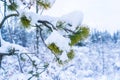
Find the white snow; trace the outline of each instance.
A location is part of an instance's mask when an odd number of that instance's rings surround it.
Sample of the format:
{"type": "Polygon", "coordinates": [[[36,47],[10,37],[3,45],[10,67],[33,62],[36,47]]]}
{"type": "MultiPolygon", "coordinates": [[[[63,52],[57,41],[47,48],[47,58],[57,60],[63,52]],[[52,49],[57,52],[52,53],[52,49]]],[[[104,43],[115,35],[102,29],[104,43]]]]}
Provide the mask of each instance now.
{"type": "Polygon", "coordinates": [[[7,42],[2,39],[1,40],[2,44],[1,42],[0,52],[3,53],[8,53],[9,48],[10,49],[14,49],[13,48],[19,52],[22,53],[29,53],[29,52],[26,48],[16,44],[7,42]]]}
{"type": "Polygon", "coordinates": [[[68,51],[70,50],[70,45],[69,47],[70,40],[66,38],[65,39],[62,35],[61,36],[59,32],[58,34],[58,32],[54,30],[51,34],[46,40],[45,43],[49,45],[49,44],[54,43],[61,49],[59,50],[68,51]]]}
{"type": "Polygon", "coordinates": [[[17,73],[19,74],[14,75],[9,78],[9,80],[24,80],[28,79],[27,76],[27,75],[21,73],[17,73]]]}
{"type": "Polygon", "coordinates": [[[72,30],[73,30],[77,29],[75,28],[79,26],[82,24],[83,18],[83,13],[79,11],[75,11],[68,14],[64,15],[60,18],[60,22],[61,21],[65,22],[64,21],[67,23],[72,25],[72,26],[68,28],[72,30]]]}
{"type": "MultiPolygon", "coordinates": [[[[115,46],[113,44],[109,43],[109,45],[107,44],[102,44],[105,46],[101,47],[99,46],[102,45],[98,43],[94,44],[90,44],[86,46],[82,47],[71,47],[69,46],[70,40],[62,35],[63,34],[56,30],[54,30],[48,37],[45,41],[46,44],[48,45],[52,43],[55,43],[60,49],[64,51],[63,53],[60,57],[61,60],[65,61],[67,58],[67,57],[66,53],[70,51],[70,49],[76,50],[75,51],[75,58],[69,62],[65,64],[61,65],[59,64],[53,59],[53,55],[42,45],[39,46],[42,47],[40,51],[40,54],[37,58],[34,54],[30,54],[28,58],[28,56],[24,56],[24,58],[28,59],[24,62],[20,61],[21,65],[23,68],[23,73],[20,72],[20,67],[19,62],[17,56],[14,55],[10,56],[4,56],[2,60],[2,68],[0,68],[0,80],[26,80],[32,76],[29,74],[28,73],[32,68],[35,74],[35,68],[34,70],[31,63],[29,59],[30,56],[34,62],[35,60],[35,64],[40,64],[38,65],[40,69],[39,72],[43,70],[43,66],[45,62],[46,61],[49,65],[47,69],[42,73],[41,73],[39,78],[33,77],[31,80],[76,80],[120,80],[120,46],[119,44],[115,44],[115,46]],[[42,59],[38,57],[42,55],[46,60],[42,61],[42,59]],[[118,46],[117,48],[115,47],[117,45],[118,46]],[[104,55],[104,56],[101,55],[105,54],[104,55]],[[103,61],[104,58],[104,63],[103,61]],[[104,74],[103,72],[104,69],[104,74]]],[[[76,11],[69,14],[67,14],[59,18],[55,18],[47,16],[42,16],[37,14],[33,12],[25,12],[25,14],[23,10],[20,10],[23,7],[20,7],[20,8],[19,11],[21,16],[24,13],[27,17],[27,18],[31,20],[31,24],[34,26],[38,19],[42,20],[46,20],[50,22],[55,26],[57,21],[62,21],[67,23],[65,24],[69,24],[72,26],[67,26],[68,29],[75,30],[76,27],[81,25],[82,23],[83,17],[83,13],[79,11],[76,11]]],[[[29,52],[26,48],[16,44],[7,42],[2,39],[0,33],[1,42],[0,53],[8,53],[8,49],[13,48],[15,48],[15,50],[18,50],[18,53],[29,53],[29,52]]],[[[51,5],[53,4],[55,0],[50,0],[51,5]]],[[[33,50],[35,49],[31,49],[31,51],[33,50]]]]}

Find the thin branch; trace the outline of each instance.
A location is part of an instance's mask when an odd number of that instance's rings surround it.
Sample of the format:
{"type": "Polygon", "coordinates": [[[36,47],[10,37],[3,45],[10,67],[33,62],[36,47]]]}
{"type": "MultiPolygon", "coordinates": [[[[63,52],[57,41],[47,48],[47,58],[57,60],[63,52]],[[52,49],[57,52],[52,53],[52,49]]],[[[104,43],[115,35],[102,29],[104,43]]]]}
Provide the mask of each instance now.
{"type": "Polygon", "coordinates": [[[43,73],[47,68],[47,67],[43,69],[44,70],[39,73],[33,74],[32,75],[28,80],[30,80],[35,76],[37,75],[35,74],[39,74],[39,75],[43,73]]]}
{"type": "MultiPolygon", "coordinates": [[[[37,48],[36,54],[38,54],[39,52],[39,30],[37,26],[36,31],[36,50],[37,48]]],[[[38,55],[36,55],[36,56],[37,56],[38,55]]]]}
{"type": "Polygon", "coordinates": [[[47,47],[47,46],[44,39],[42,35],[42,30],[39,26],[40,32],[40,36],[43,43],[46,47],[47,47]]]}
{"type": "Polygon", "coordinates": [[[0,53],[0,56],[5,56],[5,55],[9,56],[11,54],[7,53],[0,53]]]}
{"type": "Polygon", "coordinates": [[[20,61],[20,59],[17,53],[16,57],[17,55],[19,66],[21,74],[22,73],[23,73],[22,67],[20,61]]]}
{"type": "Polygon", "coordinates": [[[33,61],[29,55],[25,53],[22,53],[20,55],[21,58],[23,54],[24,54],[28,57],[31,62],[33,61]]]}
{"type": "Polygon", "coordinates": [[[3,56],[1,54],[0,56],[0,67],[1,69],[1,64],[3,56]]]}
{"type": "Polygon", "coordinates": [[[4,0],[4,16],[6,16],[6,7],[7,3],[6,5],[6,0],[4,0]]]}
{"type": "Polygon", "coordinates": [[[48,21],[45,20],[38,20],[38,23],[41,23],[47,27],[52,31],[53,31],[52,28],[56,30],[58,30],[54,27],[54,25],[48,21]],[[51,27],[49,25],[51,25],[51,27]],[[51,27],[53,27],[51,28],[51,27]]]}
{"type": "Polygon", "coordinates": [[[14,16],[19,16],[19,14],[17,13],[15,14],[10,14],[4,17],[0,24],[0,28],[1,30],[2,26],[7,19],[14,16]]]}
{"type": "Polygon", "coordinates": [[[29,55],[25,53],[21,53],[20,56],[21,58],[23,54],[24,54],[28,57],[32,64],[33,69],[34,68],[37,70],[38,69],[37,66],[33,66],[34,65],[36,65],[32,59],[29,55]]]}
{"type": "Polygon", "coordinates": [[[75,34],[75,32],[67,28],[63,28],[66,32],[70,32],[74,34],[75,34]]]}
{"type": "MultiPolygon", "coordinates": [[[[35,76],[38,74],[42,74],[47,68],[48,66],[43,68],[39,68],[36,66],[32,66],[36,69],[36,73],[32,74],[32,76],[27,80],[30,80],[35,76]],[[37,73],[38,68],[39,69],[44,69],[39,73],[37,73]]],[[[25,54],[29,59],[32,63],[32,64],[36,65],[28,54],[23,53],[21,53],[20,56],[21,58],[23,54],[25,54]]]]}
{"type": "Polygon", "coordinates": [[[42,28],[38,25],[35,26],[38,27],[40,30],[40,37],[42,41],[46,48],[48,48],[54,55],[57,60],[58,60],[57,54],[56,56],[55,53],[49,48],[45,42],[45,41],[42,35],[42,28]]]}

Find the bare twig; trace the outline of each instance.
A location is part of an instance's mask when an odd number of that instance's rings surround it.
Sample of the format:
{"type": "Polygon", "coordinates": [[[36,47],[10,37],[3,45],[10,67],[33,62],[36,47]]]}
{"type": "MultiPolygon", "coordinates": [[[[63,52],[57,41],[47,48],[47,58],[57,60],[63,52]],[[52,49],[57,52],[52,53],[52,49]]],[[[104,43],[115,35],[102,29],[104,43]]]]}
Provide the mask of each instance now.
{"type": "Polygon", "coordinates": [[[74,34],[75,34],[75,32],[67,28],[63,28],[66,32],[70,32],[74,34]]]}
{"type": "Polygon", "coordinates": [[[27,56],[31,62],[33,61],[29,55],[25,53],[21,53],[20,56],[21,58],[23,54],[27,56]]]}
{"type": "Polygon", "coordinates": [[[54,55],[57,60],[58,61],[59,60],[57,56],[56,54],[55,56],[55,53],[49,48],[45,42],[45,41],[42,35],[42,28],[38,25],[35,26],[38,27],[40,30],[40,37],[42,41],[46,48],[48,48],[54,55]]]}
{"type": "Polygon", "coordinates": [[[35,76],[38,74],[40,75],[41,74],[47,69],[47,67],[45,68],[39,73],[34,74],[27,80],[30,80],[35,76]]]}
{"type": "Polygon", "coordinates": [[[36,65],[32,59],[29,55],[25,53],[21,53],[20,56],[21,58],[23,54],[27,56],[34,66],[32,66],[36,69],[36,73],[32,74],[32,76],[27,80],[30,80],[37,75],[39,75],[43,73],[47,68],[49,66],[46,67],[42,66],[45,68],[39,68],[36,66],[34,65],[36,65]],[[38,69],[44,69],[42,71],[38,73],[38,71],[37,73],[38,69]]]}
{"type": "Polygon", "coordinates": [[[53,24],[48,21],[44,20],[38,20],[38,23],[40,23],[47,27],[48,28],[52,31],[53,31],[53,29],[57,30],[54,26],[53,24]],[[52,27],[49,26],[50,24],[51,26],[52,27]]]}
{"type": "Polygon", "coordinates": [[[2,26],[7,19],[14,16],[19,16],[19,14],[17,13],[15,14],[10,14],[4,17],[0,24],[0,28],[1,30],[2,26]]]}
{"type": "Polygon", "coordinates": [[[22,67],[20,61],[20,59],[17,53],[16,57],[17,55],[19,66],[21,74],[22,73],[23,73],[22,67]]]}

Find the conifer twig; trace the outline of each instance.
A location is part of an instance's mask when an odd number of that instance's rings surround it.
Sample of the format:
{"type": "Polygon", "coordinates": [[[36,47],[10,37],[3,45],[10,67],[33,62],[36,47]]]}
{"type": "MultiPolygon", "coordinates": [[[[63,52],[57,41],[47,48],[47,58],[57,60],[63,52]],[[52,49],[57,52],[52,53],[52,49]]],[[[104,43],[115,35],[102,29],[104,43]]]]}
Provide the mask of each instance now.
{"type": "Polygon", "coordinates": [[[52,31],[53,31],[53,29],[58,30],[54,27],[54,25],[48,21],[45,20],[38,20],[38,23],[41,23],[52,31]],[[51,25],[51,27],[49,25],[51,25]],[[51,27],[53,27],[51,28],[51,27]],[[54,28],[52,29],[52,28],[54,28]]]}

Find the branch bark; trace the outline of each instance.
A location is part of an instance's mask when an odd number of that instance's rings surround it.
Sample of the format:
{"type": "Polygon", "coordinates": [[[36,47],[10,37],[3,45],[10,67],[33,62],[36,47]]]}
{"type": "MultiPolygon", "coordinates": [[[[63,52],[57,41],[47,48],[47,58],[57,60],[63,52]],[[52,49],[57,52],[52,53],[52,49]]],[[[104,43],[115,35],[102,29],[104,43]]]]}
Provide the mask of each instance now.
{"type": "Polygon", "coordinates": [[[53,24],[48,21],[44,20],[38,20],[38,23],[40,23],[47,27],[48,28],[52,31],[53,31],[53,29],[57,30],[54,26],[53,24]],[[51,26],[52,27],[49,26],[50,24],[51,26]]]}
{"type": "MultiPolygon", "coordinates": [[[[56,56],[58,55],[55,55],[53,51],[49,48],[45,42],[45,41],[42,35],[42,28],[38,25],[35,26],[38,27],[40,30],[40,37],[42,41],[46,48],[50,50],[54,55],[57,61],[60,59],[56,56]]],[[[50,24],[51,24],[51,23],[50,22],[50,24]]]]}
{"type": "Polygon", "coordinates": [[[0,29],[1,29],[5,21],[9,18],[14,16],[18,16],[20,15],[16,13],[14,14],[10,14],[4,17],[0,24],[0,29]]]}

